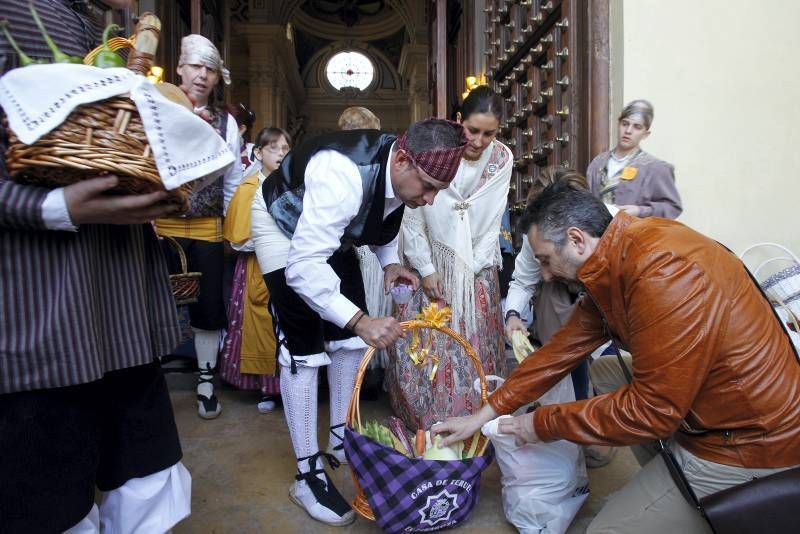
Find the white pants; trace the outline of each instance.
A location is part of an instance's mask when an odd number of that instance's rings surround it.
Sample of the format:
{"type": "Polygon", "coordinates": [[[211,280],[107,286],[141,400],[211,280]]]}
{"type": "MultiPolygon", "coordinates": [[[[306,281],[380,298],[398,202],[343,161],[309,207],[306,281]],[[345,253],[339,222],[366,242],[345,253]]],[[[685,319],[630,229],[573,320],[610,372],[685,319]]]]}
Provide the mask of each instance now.
{"type": "Polygon", "coordinates": [[[183,463],[179,462],[171,467],[148,476],[129,480],[119,488],[103,493],[99,507],[95,504],[86,517],[73,527],[64,534],[94,534],[102,532],[106,534],[163,534],[191,513],[191,476],[183,463]]]}

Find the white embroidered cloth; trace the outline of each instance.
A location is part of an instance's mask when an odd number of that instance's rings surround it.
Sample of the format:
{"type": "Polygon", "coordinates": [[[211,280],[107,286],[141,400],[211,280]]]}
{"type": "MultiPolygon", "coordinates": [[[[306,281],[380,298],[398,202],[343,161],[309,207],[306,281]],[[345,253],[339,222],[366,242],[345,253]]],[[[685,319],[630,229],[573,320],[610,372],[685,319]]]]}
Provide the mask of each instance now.
{"type": "Polygon", "coordinates": [[[185,108],[168,100],[145,78],[125,68],[102,69],[90,66],[71,64],[48,64],[13,69],[0,78],[0,104],[7,115],[10,127],[23,143],[30,144],[60,125],[77,106],[128,93],[138,108],[157,168],[166,189],[171,190],[191,181],[208,176],[221,174],[236,158],[224,141],[208,123],[185,108]]]}
{"type": "Polygon", "coordinates": [[[474,284],[475,277],[484,269],[501,265],[499,242],[501,219],[506,207],[514,156],[500,141],[493,141],[483,152],[477,162],[462,161],[450,187],[438,193],[433,205],[405,211],[401,230],[403,235],[403,253],[411,266],[425,276],[437,271],[442,278],[445,297],[452,311],[451,324],[457,325],[464,319],[464,333],[468,338],[480,328],[476,322],[474,284]],[[489,180],[479,184],[485,169],[489,180]],[[493,153],[499,162],[490,163],[493,153]],[[500,153],[505,153],[505,158],[499,158],[500,153]]]}

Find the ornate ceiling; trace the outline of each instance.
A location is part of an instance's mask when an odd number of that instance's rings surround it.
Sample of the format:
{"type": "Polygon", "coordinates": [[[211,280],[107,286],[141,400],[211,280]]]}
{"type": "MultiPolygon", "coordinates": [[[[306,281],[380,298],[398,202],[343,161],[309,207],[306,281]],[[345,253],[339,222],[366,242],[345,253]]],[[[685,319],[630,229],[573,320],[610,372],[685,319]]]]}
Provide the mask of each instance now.
{"type": "Polygon", "coordinates": [[[306,31],[321,34],[334,32],[345,33],[355,39],[364,40],[364,34],[380,33],[384,37],[393,33],[400,27],[406,27],[412,42],[415,38],[415,31],[425,26],[424,15],[424,4],[426,0],[231,0],[231,9],[242,21],[267,22],[274,24],[283,24],[290,22],[307,26],[306,31]]]}
{"type": "Polygon", "coordinates": [[[376,19],[390,18],[394,15],[385,9],[387,3],[382,0],[308,0],[299,7],[305,13],[315,19],[336,24],[344,23],[348,28],[360,23],[372,24],[376,19]]]}

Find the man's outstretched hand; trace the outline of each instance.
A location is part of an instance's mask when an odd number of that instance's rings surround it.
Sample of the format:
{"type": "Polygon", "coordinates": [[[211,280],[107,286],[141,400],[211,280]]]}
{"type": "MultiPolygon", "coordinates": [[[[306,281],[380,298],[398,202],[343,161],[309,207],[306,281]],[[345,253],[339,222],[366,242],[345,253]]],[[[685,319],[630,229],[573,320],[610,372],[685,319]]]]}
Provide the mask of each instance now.
{"type": "Polygon", "coordinates": [[[515,438],[515,445],[522,446],[529,444],[537,443],[541,441],[535,431],[533,420],[533,413],[525,413],[518,416],[507,418],[503,418],[498,421],[498,432],[505,434],[512,434],[515,438]]]}
{"type": "Polygon", "coordinates": [[[497,414],[489,404],[485,404],[478,412],[468,416],[448,418],[445,422],[436,424],[431,427],[431,435],[443,434],[443,439],[440,446],[447,446],[466,439],[473,436],[487,422],[497,417],[497,414]]]}
{"type": "Polygon", "coordinates": [[[402,335],[402,329],[398,321],[392,317],[377,317],[375,318],[364,315],[355,323],[351,330],[369,345],[378,349],[385,349],[393,345],[396,340],[402,335]]]}

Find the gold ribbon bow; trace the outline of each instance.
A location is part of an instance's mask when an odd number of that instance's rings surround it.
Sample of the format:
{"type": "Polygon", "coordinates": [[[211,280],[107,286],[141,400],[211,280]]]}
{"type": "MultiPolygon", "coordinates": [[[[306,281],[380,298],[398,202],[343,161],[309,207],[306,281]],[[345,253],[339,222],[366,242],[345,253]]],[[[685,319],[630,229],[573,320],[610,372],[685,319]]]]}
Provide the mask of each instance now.
{"type": "Polygon", "coordinates": [[[417,315],[417,319],[425,320],[431,323],[437,328],[441,328],[447,325],[452,317],[452,312],[450,308],[446,306],[439,308],[438,304],[432,301],[430,304],[422,309],[420,314],[417,315]]]}
{"type": "MultiPolygon", "coordinates": [[[[420,336],[418,327],[412,331],[412,339],[408,351],[408,355],[416,367],[422,367],[431,363],[432,367],[429,376],[429,380],[433,381],[441,360],[433,351],[433,332],[429,332],[426,344],[423,346],[420,336]]],[[[430,323],[437,328],[442,328],[449,322],[452,316],[452,310],[447,306],[440,308],[437,303],[431,303],[422,309],[421,313],[417,315],[417,319],[421,319],[430,323]]]]}

